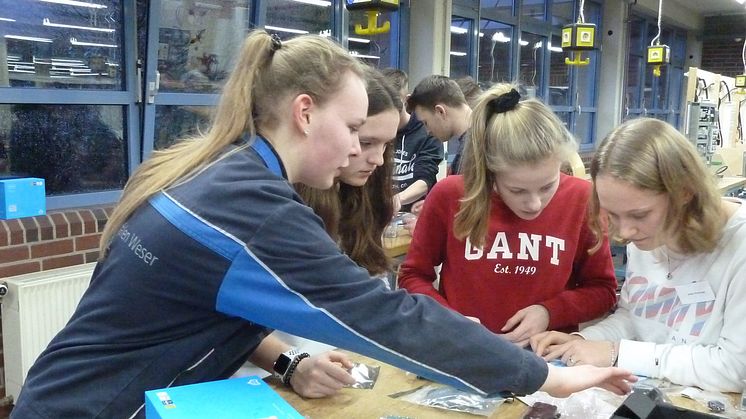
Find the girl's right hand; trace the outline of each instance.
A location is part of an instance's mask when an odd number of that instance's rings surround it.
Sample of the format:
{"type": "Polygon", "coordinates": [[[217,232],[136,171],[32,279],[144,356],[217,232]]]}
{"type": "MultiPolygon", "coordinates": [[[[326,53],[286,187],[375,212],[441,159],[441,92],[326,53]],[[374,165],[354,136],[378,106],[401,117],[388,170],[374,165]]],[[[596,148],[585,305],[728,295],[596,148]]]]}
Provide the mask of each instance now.
{"type": "Polygon", "coordinates": [[[540,390],[546,392],[552,396],[557,397],[568,397],[573,393],[593,387],[600,387],[619,395],[625,395],[629,393],[632,388],[631,384],[637,381],[637,377],[628,371],[614,367],[598,367],[590,365],[583,365],[571,367],[559,367],[549,364],[549,372],[545,381],[540,390]]]}

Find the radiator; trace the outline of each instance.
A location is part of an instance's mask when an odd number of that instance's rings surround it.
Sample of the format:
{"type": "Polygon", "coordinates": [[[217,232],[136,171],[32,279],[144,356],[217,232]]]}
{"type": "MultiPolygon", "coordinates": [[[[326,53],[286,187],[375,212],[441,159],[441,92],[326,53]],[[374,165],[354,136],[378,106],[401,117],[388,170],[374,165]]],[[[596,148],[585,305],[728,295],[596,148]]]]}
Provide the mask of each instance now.
{"type": "Polygon", "coordinates": [[[7,287],[7,294],[2,297],[2,330],[6,394],[16,400],[29,369],[54,336],[65,326],[75,309],[83,293],[88,286],[95,263],[74,266],[12,277],[1,280],[7,287]]]}

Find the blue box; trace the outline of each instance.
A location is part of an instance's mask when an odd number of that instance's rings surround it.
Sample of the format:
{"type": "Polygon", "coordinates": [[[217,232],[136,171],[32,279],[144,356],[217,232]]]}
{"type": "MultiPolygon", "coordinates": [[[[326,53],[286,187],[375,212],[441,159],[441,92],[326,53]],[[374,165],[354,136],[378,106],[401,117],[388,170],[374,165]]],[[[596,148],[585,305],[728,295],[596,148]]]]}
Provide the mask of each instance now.
{"type": "Polygon", "coordinates": [[[6,179],[0,179],[0,219],[10,219],[41,215],[46,214],[45,183],[44,179],[38,178],[8,178],[6,179]]]}
{"type": "Polygon", "coordinates": [[[304,416],[300,414],[258,376],[245,377],[201,383],[155,390],[145,391],[145,413],[147,419],[226,419],[230,418],[253,419],[265,418],[290,419],[304,419],[304,416]]]}

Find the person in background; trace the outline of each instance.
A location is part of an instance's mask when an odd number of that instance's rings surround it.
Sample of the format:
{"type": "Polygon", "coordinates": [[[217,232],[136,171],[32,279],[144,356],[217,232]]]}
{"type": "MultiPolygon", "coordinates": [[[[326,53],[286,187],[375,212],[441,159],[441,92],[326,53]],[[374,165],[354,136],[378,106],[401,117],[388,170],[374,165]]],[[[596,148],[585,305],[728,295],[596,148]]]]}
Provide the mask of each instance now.
{"type": "Polygon", "coordinates": [[[422,80],[407,99],[407,110],[416,114],[424,124],[427,132],[444,142],[454,140],[457,144],[458,151],[451,161],[449,155],[449,174],[460,174],[461,156],[463,148],[468,136],[469,123],[472,111],[457,83],[448,77],[439,75],[431,75],[422,80]]]}
{"type": "Polygon", "coordinates": [[[399,270],[399,285],[411,292],[429,295],[445,306],[473,319],[521,347],[528,345],[530,337],[547,330],[577,330],[578,324],[603,316],[615,305],[617,287],[607,238],[603,237],[597,253],[591,255],[587,252],[594,245],[594,236],[587,223],[587,204],[591,187],[590,182],[562,174],[559,167],[577,147],[570,133],[548,107],[536,99],[521,100],[514,86],[500,83],[483,94],[472,115],[471,136],[465,147],[462,176],[450,176],[436,184],[426,200],[405,260],[399,270]],[[439,288],[435,289],[433,284],[437,277],[434,267],[441,265],[439,288]]]}
{"type": "Polygon", "coordinates": [[[372,277],[386,277],[391,269],[391,261],[384,251],[382,240],[383,231],[394,215],[392,202],[393,190],[391,186],[393,159],[393,143],[403,105],[396,90],[379,71],[371,67],[365,67],[368,97],[368,112],[366,121],[359,129],[361,153],[350,157],[350,165],[342,169],[335,186],[327,190],[313,189],[301,184],[295,184],[296,189],[309,206],[321,217],[330,236],[339,243],[342,250],[355,262],[366,269],[372,277]]]}
{"type": "MultiPolygon", "coordinates": [[[[403,105],[400,112],[399,127],[397,133],[394,146],[393,184],[396,191],[395,199],[401,207],[395,210],[411,211],[412,205],[419,200],[423,199],[435,183],[440,163],[444,157],[443,144],[436,138],[428,134],[423,124],[415,114],[409,114],[403,105]]],[[[394,88],[398,90],[402,104],[406,102],[408,94],[408,76],[404,71],[393,68],[382,69],[383,75],[394,88]]]]}
{"type": "MultiPolygon", "coordinates": [[[[244,42],[234,70],[225,85],[212,127],[200,138],[183,141],[150,156],[131,177],[101,236],[100,258],[88,288],[67,325],[59,332],[31,367],[11,418],[105,417],[110,418],[143,418],[143,391],[226,378],[233,374],[273,328],[372,357],[439,382],[484,395],[505,391],[528,393],[540,389],[561,397],[596,384],[622,394],[636,378],[622,369],[587,366],[560,369],[427,298],[389,290],[348,258],[326,232],[321,221],[293,190],[292,182],[322,189],[330,188],[351,157],[361,153],[358,132],[366,119],[368,105],[361,63],[331,40],[310,34],[283,42],[263,31],[253,31],[244,42]]],[[[290,371],[306,354],[287,354],[290,371]]]]}
{"type": "MultiPolygon", "coordinates": [[[[365,66],[364,73],[368,102],[367,120],[360,126],[358,134],[361,152],[350,157],[350,164],[342,169],[333,187],[326,190],[315,189],[299,183],[294,185],[297,192],[322,220],[329,235],[340,244],[341,249],[355,262],[366,269],[372,277],[381,278],[389,286],[388,275],[391,269],[391,262],[383,249],[382,236],[384,229],[393,216],[393,190],[391,186],[391,171],[393,164],[392,141],[395,137],[402,105],[397,91],[386,81],[378,70],[365,66]]],[[[344,370],[354,366],[344,352],[328,351],[300,360],[288,381],[293,390],[303,397],[311,398],[331,396],[345,386],[355,382],[351,375],[344,370]]],[[[251,362],[270,372],[283,354],[296,349],[273,335],[268,335],[249,358],[251,362]]]]}
{"type": "MultiPolygon", "coordinates": [[[[462,92],[470,108],[473,108],[476,104],[479,97],[483,92],[483,91],[477,82],[470,76],[464,76],[455,80],[462,92]]],[[[463,142],[460,138],[459,141],[448,141],[448,154],[458,157],[456,164],[457,170],[459,165],[460,156],[463,151],[463,142]]],[[[421,200],[412,205],[411,212],[418,215],[421,210],[424,200],[421,200]]],[[[406,228],[413,232],[416,223],[416,218],[410,218],[406,224],[406,228]]]]}
{"type": "Polygon", "coordinates": [[[602,226],[608,223],[610,234],[627,244],[627,268],[619,305],[614,313],[600,322],[571,335],[554,332],[539,334],[531,339],[532,348],[547,359],[560,358],[569,365],[588,364],[601,366],[618,365],[639,375],[665,379],[684,386],[697,386],[707,390],[741,392],[746,371],[746,334],[742,323],[746,313],[746,233],[746,208],[741,200],[720,197],[712,175],[691,143],[671,125],[655,119],[639,118],[624,123],[607,136],[592,159],[590,172],[593,182],[591,209],[593,230],[599,239],[594,249],[601,245],[602,226]]]}
{"type": "Polygon", "coordinates": [[[478,101],[479,97],[483,92],[482,88],[479,85],[475,79],[470,76],[463,76],[455,80],[462,92],[470,108],[474,108],[478,101]]]}

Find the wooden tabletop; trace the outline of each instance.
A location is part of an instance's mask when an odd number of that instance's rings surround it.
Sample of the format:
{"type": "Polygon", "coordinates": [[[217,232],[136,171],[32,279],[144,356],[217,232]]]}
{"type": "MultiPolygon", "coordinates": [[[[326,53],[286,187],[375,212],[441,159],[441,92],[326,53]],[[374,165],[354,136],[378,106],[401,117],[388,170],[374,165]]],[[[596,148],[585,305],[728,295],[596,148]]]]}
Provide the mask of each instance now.
{"type": "Polygon", "coordinates": [[[383,237],[383,245],[386,255],[392,258],[404,255],[408,249],[412,238],[409,231],[401,227],[398,231],[397,237],[392,238],[388,237],[383,237]]]}
{"type": "MultiPolygon", "coordinates": [[[[413,389],[431,383],[390,365],[359,355],[346,352],[353,361],[381,367],[378,378],[373,389],[344,389],[333,397],[318,399],[304,399],[288,388],[283,386],[275,379],[271,377],[265,379],[275,390],[299,412],[308,418],[315,419],[338,418],[366,418],[377,419],[389,416],[398,416],[416,419],[459,419],[473,419],[483,417],[470,414],[448,411],[436,408],[417,405],[412,403],[391,398],[391,394],[413,389]]],[[[526,405],[517,400],[511,403],[500,406],[490,418],[520,418],[522,412],[526,409],[526,405]]]]}
{"type": "MultiPolygon", "coordinates": [[[[272,388],[276,391],[300,413],[310,419],[343,418],[367,418],[376,419],[390,417],[402,417],[410,419],[459,419],[473,419],[481,417],[470,414],[444,410],[420,405],[392,398],[388,395],[417,388],[431,383],[390,365],[353,353],[344,351],[353,361],[373,366],[381,366],[379,376],[373,389],[344,389],[333,397],[317,399],[304,399],[272,377],[265,378],[272,388]]],[[[501,405],[489,418],[496,419],[508,419],[521,418],[528,407],[518,400],[501,405]]],[[[700,404],[690,399],[669,396],[676,405],[693,410],[708,411],[700,404]]],[[[728,394],[734,405],[740,398],[740,394],[728,394]]]]}

